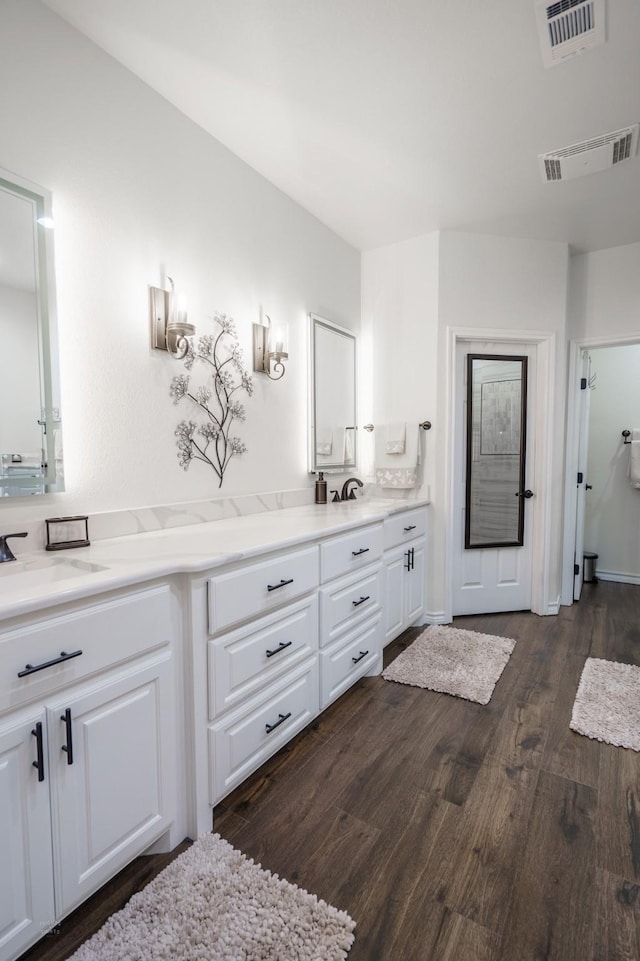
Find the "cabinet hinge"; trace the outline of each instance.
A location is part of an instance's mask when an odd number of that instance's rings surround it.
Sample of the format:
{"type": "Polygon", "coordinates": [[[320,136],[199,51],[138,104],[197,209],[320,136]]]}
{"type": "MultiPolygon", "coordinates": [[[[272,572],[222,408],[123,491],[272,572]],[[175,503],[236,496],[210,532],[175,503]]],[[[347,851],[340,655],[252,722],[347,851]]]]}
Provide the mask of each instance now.
{"type": "Polygon", "coordinates": [[[577,484],[582,484],[583,482],[583,472],[578,472],[577,475],[577,484]]]}
{"type": "Polygon", "coordinates": [[[580,567],[578,564],[574,564],[574,575],[578,575],[580,572],[580,567]]]}
{"type": "Polygon", "coordinates": [[[581,378],[580,385],[580,389],[584,391],[587,387],[587,378],[581,378]]]}

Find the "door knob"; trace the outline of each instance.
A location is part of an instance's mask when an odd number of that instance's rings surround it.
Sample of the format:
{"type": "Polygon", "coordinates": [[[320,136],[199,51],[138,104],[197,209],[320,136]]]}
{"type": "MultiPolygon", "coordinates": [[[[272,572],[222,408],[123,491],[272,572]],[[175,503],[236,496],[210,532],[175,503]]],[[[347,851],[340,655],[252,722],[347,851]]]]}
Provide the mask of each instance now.
{"type": "Polygon", "coordinates": [[[533,491],[532,491],[528,489],[523,492],[516,492],[515,496],[522,497],[529,499],[534,496],[533,491]]]}

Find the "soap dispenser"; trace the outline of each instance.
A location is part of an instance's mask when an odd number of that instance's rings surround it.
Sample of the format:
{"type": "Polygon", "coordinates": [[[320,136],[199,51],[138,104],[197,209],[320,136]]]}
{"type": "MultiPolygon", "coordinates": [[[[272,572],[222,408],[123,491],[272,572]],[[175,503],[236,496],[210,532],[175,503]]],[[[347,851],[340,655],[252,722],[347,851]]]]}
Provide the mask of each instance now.
{"type": "Polygon", "coordinates": [[[327,504],[327,483],[323,477],[323,473],[321,470],[315,485],[315,504],[327,504]]]}

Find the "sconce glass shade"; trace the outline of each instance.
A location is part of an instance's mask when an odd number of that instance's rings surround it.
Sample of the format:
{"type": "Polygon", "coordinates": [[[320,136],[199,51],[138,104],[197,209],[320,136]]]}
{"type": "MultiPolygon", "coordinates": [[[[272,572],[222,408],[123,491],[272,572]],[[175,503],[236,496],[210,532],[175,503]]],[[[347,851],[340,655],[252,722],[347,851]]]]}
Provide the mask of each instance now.
{"type": "Polygon", "coordinates": [[[268,324],[253,324],[254,363],[253,368],[255,372],[263,373],[273,380],[281,379],[284,375],[285,369],[283,361],[288,359],[286,327],[274,333],[269,315],[264,315],[268,324]]]}
{"type": "Polygon", "coordinates": [[[186,356],[189,348],[189,338],[195,336],[196,330],[194,325],[186,322],[186,311],[178,311],[178,320],[175,319],[175,296],[172,283],[172,290],[168,291],[160,288],[150,287],[150,300],[152,343],[153,348],[167,351],[172,358],[180,360],[186,356]]]}

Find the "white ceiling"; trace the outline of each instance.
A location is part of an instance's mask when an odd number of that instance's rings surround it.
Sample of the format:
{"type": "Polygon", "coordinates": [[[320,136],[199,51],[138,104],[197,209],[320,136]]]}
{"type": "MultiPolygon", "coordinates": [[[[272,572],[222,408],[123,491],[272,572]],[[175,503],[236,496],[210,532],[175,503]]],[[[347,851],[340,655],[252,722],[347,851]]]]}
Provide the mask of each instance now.
{"type": "Polygon", "coordinates": [[[50,6],[255,169],[357,248],[368,249],[443,228],[570,242],[575,250],[584,251],[640,241],[640,156],[611,170],[568,182],[543,184],[536,156],[640,121],[640,3],[636,0],[608,0],[606,44],[550,69],[543,67],[532,0],[223,0],[44,0],[50,6]]]}

